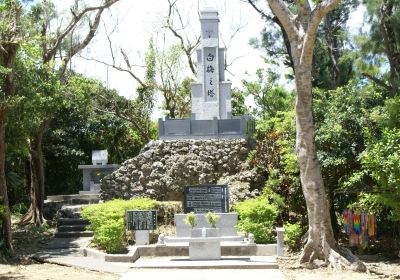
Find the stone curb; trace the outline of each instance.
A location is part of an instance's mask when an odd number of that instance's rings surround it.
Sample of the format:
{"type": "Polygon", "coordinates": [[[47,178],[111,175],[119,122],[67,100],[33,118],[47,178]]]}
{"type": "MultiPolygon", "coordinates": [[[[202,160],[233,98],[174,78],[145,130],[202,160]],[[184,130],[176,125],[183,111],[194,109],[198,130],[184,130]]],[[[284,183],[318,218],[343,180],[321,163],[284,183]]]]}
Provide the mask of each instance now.
{"type": "MultiPolygon", "coordinates": [[[[79,251],[83,256],[101,260],[108,262],[126,262],[133,263],[138,260],[141,256],[145,257],[152,256],[156,257],[171,256],[188,256],[188,246],[182,245],[176,246],[154,245],[144,245],[142,246],[134,247],[130,247],[129,253],[123,254],[109,254],[105,253],[93,248],[84,247],[79,249],[79,251]]],[[[252,255],[261,256],[276,255],[276,244],[257,244],[253,245],[248,245],[253,248],[254,252],[252,255]]],[[[221,246],[221,250],[232,248],[241,247],[239,246],[221,246]]]]}

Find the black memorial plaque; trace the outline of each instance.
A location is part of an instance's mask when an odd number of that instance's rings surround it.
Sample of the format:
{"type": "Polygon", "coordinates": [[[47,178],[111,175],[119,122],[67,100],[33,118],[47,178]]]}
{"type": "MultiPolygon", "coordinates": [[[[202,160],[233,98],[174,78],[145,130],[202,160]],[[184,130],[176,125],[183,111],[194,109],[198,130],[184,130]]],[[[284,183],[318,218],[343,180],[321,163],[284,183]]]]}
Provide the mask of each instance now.
{"type": "Polygon", "coordinates": [[[126,217],[127,229],[130,230],[155,230],[157,226],[157,211],[155,210],[129,210],[127,211],[126,212],[126,217]]]}
{"type": "Polygon", "coordinates": [[[184,193],[184,212],[187,213],[193,212],[196,213],[205,213],[209,212],[222,213],[227,213],[229,209],[228,189],[227,185],[200,185],[196,186],[185,186],[184,193]]]}

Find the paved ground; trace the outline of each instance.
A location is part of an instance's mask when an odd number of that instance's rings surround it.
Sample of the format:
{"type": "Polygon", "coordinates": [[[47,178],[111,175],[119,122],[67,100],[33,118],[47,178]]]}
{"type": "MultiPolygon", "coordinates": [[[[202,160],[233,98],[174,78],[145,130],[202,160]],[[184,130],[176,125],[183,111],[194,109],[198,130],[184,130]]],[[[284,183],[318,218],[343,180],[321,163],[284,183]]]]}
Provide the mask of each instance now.
{"type": "Polygon", "coordinates": [[[89,257],[85,257],[80,254],[78,250],[57,249],[55,250],[44,250],[34,255],[36,259],[50,263],[69,266],[75,267],[84,268],[91,270],[102,272],[113,273],[117,273],[121,274],[127,272],[133,265],[133,263],[120,263],[106,262],[103,260],[89,257]]]}
{"type": "Polygon", "coordinates": [[[241,280],[263,280],[267,279],[274,280],[283,280],[285,279],[282,273],[277,269],[261,269],[263,270],[255,269],[221,269],[215,270],[209,269],[205,270],[195,269],[149,269],[134,269],[136,270],[131,270],[122,276],[121,280],[144,279],[148,280],[152,279],[175,280],[214,280],[218,279],[241,280]]]}
{"type": "Polygon", "coordinates": [[[56,239],[41,251],[35,254],[35,258],[45,262],[74,267],[83,268],[95,271],[113,273],[121,275],[122,279],[143,279],[184,280],[182,279],[200,280],[226,278],[230,280],[241,279],[257,280],[260,279],[272,279],[281,280],[285,279],[283,275],[278,268],[275,257],[270,256],[266,257],[225,257],[220,261],[190,261],[184,257],[141,258],[134,263],[106,262],[102,259],[90,257],[83,257],[77,248],[88,242],[85,238],[73,241],[56,239]]]}

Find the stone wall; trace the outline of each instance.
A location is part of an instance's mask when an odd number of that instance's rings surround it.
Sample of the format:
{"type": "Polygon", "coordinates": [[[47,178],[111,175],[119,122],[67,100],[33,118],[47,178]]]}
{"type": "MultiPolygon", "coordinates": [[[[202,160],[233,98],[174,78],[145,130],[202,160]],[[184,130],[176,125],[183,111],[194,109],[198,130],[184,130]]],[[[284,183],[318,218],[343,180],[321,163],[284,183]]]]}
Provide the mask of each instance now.
{"type": "Polygon", "coordinates": [[[257,194],[257,189],[262,186],[264,178],[251,169],[246,160],[249,150],[248,141],[241,139],[214,139],[212,140],[162,140],[152,141],[143,148],[139,155],[122,163],[121,167],[103,179],[101,185],[102,199],[107,200],[115,198],[122,198],[127,199],[140,196],[147,196],[159,200],[183,200],[183,186],[188,185],[228,183],[231,202],[248,198],[257,194]]]}

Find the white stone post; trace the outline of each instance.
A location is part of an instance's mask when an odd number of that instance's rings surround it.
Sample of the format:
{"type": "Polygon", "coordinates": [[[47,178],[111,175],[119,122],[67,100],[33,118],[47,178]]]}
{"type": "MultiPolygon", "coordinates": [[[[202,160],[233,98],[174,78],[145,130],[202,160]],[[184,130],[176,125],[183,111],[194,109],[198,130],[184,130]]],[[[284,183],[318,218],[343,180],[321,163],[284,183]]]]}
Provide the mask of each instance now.
{"type": "Polygon", "coordinates": [[[276,228],[277,236],[277,256],[283,256],[284,254],[284,233],[285,231],[283,227],[278,227],[276,228]]]}
{"type": "Polygon", "coordinates": [[[136,236],[135,240],[135,244],[138,245],[148,245],[149,243],[149,230],[136,230],[135,235],[136,236]]]}

